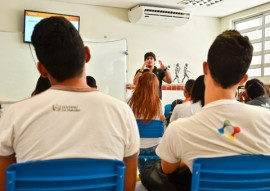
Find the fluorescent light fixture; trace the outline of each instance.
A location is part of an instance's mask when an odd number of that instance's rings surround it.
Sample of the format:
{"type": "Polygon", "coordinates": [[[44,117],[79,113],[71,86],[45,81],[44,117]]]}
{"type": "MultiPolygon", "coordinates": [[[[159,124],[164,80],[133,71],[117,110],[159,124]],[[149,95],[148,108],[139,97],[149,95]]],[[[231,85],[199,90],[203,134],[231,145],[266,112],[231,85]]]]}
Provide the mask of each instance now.
{"type": "Polygon", "coordinates": [[[205,7],[210,6],[219,2],[224,1],[222,0],[183,0],[177,4],[181,4],[179,3],[187,5],[190,6],[203,6],[205,7]]]}

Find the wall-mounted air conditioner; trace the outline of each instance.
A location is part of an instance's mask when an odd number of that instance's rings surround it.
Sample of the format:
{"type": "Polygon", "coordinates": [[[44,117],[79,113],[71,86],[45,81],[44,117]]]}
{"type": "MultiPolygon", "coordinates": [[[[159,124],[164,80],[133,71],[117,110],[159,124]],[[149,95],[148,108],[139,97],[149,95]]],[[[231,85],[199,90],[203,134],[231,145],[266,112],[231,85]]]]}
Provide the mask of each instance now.
{"type": "Polygon", "coordinates": [[[150,25],[169,26],[180,26],[188,22],[188,21],[191,17],[191,15],[189,12],[178,9],[166,8],[156,7],[150,6],[138,5],[130,10],[128,13],[128,17],[131,23],[144,24],[150,25]]]}

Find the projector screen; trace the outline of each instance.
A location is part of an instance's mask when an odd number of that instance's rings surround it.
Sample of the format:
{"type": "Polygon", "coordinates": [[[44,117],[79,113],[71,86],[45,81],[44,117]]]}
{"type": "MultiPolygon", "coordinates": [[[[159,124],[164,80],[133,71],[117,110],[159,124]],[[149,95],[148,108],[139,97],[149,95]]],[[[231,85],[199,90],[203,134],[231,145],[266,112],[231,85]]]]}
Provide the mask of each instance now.
{"type": "Polygon", "coordinates": [[[35,26],[40,20],[53,16],[60,16],[64,17],[71,22],[78,31],[79,31],[80,19],[80,17],[78,16],[62,14],[54,13],[41,12],[39,11],[25,10],[24,15],[24,30],[23,41],[26,42],[31,42],[31,36],[35,26]]]}

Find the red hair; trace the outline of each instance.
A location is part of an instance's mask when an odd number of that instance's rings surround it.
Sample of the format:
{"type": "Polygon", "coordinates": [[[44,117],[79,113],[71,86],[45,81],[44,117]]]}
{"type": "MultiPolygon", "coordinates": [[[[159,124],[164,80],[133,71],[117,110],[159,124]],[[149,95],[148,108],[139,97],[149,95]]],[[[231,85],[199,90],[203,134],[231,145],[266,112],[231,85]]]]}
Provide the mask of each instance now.
{"type": "Polygon", "coordinates": [[[134,90],[133,93],[132,97],[129,99],[128,103],[133,111],[134,114],[137,119],[151,120],[155,119],[159,119],[159,118],[162,113],[162,109],[161,102],[159,96],[159,83],[157,78],[155,74],[151,72],[145,72],[139,79],[137,85],[134,90]]]}

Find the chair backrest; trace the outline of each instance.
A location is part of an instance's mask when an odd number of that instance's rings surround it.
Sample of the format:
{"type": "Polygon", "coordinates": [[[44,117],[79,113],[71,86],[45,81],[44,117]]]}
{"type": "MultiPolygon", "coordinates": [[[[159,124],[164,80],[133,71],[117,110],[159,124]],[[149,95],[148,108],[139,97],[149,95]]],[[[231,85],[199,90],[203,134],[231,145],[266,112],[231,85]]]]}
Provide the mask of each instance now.
{"type": "Polygon", "coordinates": [[[171,105],[173,104],[166,104],[164,107],[164,113],[165,117],[169,117],[168,116],[171,111],[171,105]]]}
{"type": "Polygon", "coordinates": [[[164,122],[160,120],[137,120],[137,122],[139,130],[140,138],[155,138],[162,137],[164,133],[164,122]]]}
{"type": "Polygon", "coordinates": [[[12,164],[7,168],[6,177],[6,191],[61,191],[87,190],[104,191],[124,191],[124,182],[125,166],[123,162],[118,160],[83,159],[57,159],[55,160],[47,160],[12,164]]]}
{"type": "Polygon", "coordinates": [[[238,191],[257,191],[270,190],[270,156],[256,155],[237,155],[235,156],[222,157],[214,158],[203,158],[195,159],[193,163],[192,184],[192,191],[219,191],[223,190],[238,191]]]}

